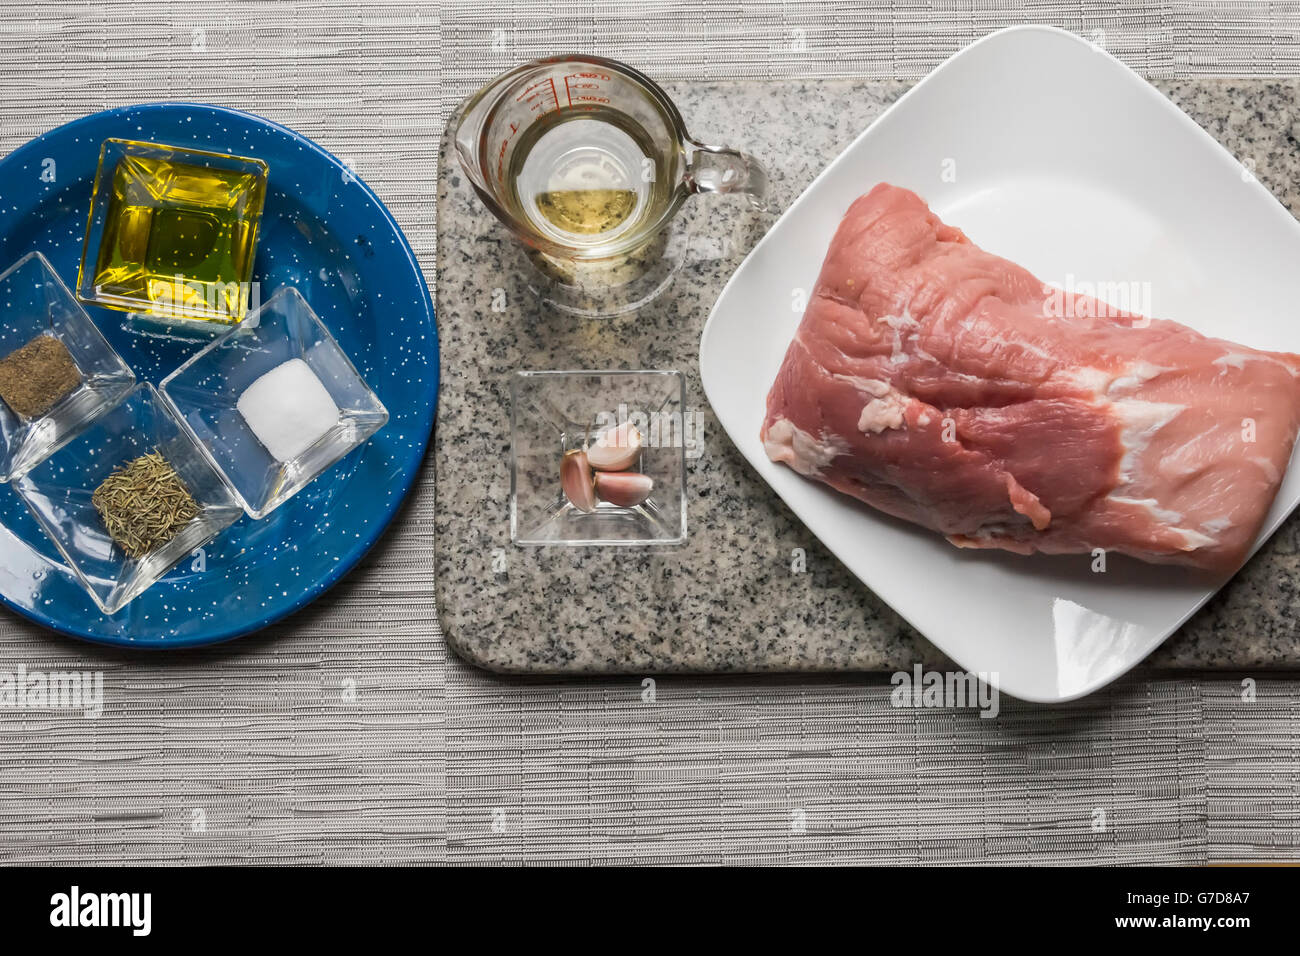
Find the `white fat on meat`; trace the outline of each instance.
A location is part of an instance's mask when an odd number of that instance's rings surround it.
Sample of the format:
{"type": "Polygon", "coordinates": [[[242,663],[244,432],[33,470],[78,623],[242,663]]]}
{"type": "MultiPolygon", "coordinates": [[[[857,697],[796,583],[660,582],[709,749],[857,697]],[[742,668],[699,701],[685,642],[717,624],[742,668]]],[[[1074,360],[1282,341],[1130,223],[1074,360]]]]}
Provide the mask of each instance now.
{"type": "Polygon", "coordinates": [[[899,315],[879,316],[877,321],[886,325],[892,330],[893,340],[891,355],[889,360],[891,364],[900,364],[906,361],[908,356],[904,348],[903,329],[915,329],[919,324],[912,316],[906,306],[899,315]]]}
{"type": "MultiPolygon", "coordinates": [[[[1113,503],[1139,509],[1157,523],[1166,527],[1168,531],[1183,536],[1183,550],[1190,551],[1211,546],[1217,543],[1217,538],[1193,529],[1178,526],[1184,519],[1183,514],[1161,507],[1157,499],[1151,498],[1140,499],[1116,495],[1112,493],[1108,497],[1113,503]]],[[[1202,524],[1202,528],[1206,528],[1207,524],[1202,524]]]]}
{"type": "MultiPolygon", "coordinates": [[[[1121,440],[1124,450],[1120,465],[1119,483],[1121,488],[1132,483],[1134,467],[1157,432],[1168,424],[1187,407],[1179,404],[1146,401],[1140,399],[1126,398],[1112,401],[1111,407],[1122,423],[1121,440]]],[[[1115,497],[1115,491],[1111,491],[1111,497],[1115,497]]]]}
{"type": "Polygon", "coordinates": [[[1287,370],[1293,378],[1297,376],[1297,370],[1290,364],[1280,360],[1275,356],[1264,352],[1245,353],[1234,351],[1229,351],[1213,360],[1212,365],[1225,369],[1242,369],[1250,362],[1267,362],[1287,370]]]}
{"type": "Polygon", "coordinates": [[[878,434],[887,429],[901,429],[905,423],[905,412],[910,398],[885,382],[875,382],[874,386],[880,386],[879,390],[867,390],[874,396],[863,408],[857,424],[858,430],[864,433],[878,434]]]}
{"type": "Polygon", "coordinates": [[[872,378],[832,372],[832,378],[850,385],[858,391],[871,397],[863,408],[858,421],[858,430],[864,433],[878,434],[887,429],[898,429],[904,427],[906,409],[909,399],[907,395],[897,390],[888,382],[872,378]]]}
{"type": "Polygon", "coordinates": [[[1118,375],[1093,366],[1084,366],[1061,368],[1054,373],[1053,379],[1088,392],[1098,399],[1108,399],[1117,393],[1136,390],[1147,382],[1170,369],[1140,360],[1131,363],[1118,375]]]}
{"type": "Polygon", "coordinates": [[[822,474],[835,458],[848,452],[848,444],[834,436],[817,437],[799,428],[787,419],[778,419],[767,428],[763,440],[766,454],[773,462],[783,462],[802,475],[816,477],[822,474]]]}
{"type": "Polygon", "coordinates": [[[1271,459],[1259,456],[1252,456],[1249,460],[1258,467],[1264,473],[1267,480],[1271,483],[1278,483],[1281,479],[1281,473],[1271,459]]]}
{"type": "Polygon", "coordinates": [[[1111,374],[1101,369],[1089,366],[1062,368],[1053,373],[1053,379],[1071,387],[1087,391],[1098,397],[1103,397],[1112,381],[1111,374]]]}
{"type": "Polygon", "coordinates": [[[878,397],[885,395],[891,387],[888,383],[877,379],[840,373],[829,373],[833,379],[849,385],[859,391],[878,397]]]}
{"type": "Polygon", "coordinates": [[[1110,382],[1106,390],[1110,393],[1135,390],[1164,372],[1172,371],[1170,369],[1141,361],[1130,363],[1123,375],[1118,376],[1110,382]]]}

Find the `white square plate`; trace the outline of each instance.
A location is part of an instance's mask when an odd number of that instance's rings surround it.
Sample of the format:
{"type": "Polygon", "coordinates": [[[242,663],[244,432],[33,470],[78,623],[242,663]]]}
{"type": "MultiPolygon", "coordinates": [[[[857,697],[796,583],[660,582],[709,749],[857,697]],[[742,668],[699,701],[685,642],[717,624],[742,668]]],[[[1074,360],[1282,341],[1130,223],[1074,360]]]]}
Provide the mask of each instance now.
{"type": "MultiPolygon", "coordinates": [[[[1050,28],[1018,27],[992,34],[953,56],[897,102],[831,164],[777,222],[732,277],[712,311],[701,341],[701,374],[709,402],[733,441],[798,516],[854,574],[966,670],[986,673],[1004,692],[1032,701],[1062,701],[1082,696],[1118,677],[1157,647],[1224,583],[1180,569],[1109,557],[1105,573],[1093,573],[1091,556],[1035,557],[956,549],[937,534],[898,522],[766,458],[759,437],[766,397],[801,315],[788,307],[797,289],[812,290],[832,235],[851,202],[881,180],[910,188],[981,247],[1021,264],[1046,282],[1085,288],[1084,283],[1143,283],[1154,315],[1257,348],[1300,352],[1300,323],[1295,321],[1295,270],[1300,258],[1300,225],[1226,150],[1148,83],[1106,53],[1071,34],[1050,28]]],[[[1278,527],[1300,500],[1300,473],[1289,470],[1256,547],[1278,527]]]]}

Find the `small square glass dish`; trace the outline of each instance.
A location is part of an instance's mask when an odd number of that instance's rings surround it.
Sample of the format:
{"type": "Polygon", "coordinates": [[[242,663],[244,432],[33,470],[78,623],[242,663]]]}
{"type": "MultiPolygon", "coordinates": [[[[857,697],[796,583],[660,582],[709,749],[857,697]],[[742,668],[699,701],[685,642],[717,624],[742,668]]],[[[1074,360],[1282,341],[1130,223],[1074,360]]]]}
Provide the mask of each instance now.
{"type": "Polygon", "coordinates": [[[41,254],[31,252],[0,275],[0,482],[12,481],[34,467],[77,434],[93,418],[122,399],[134,387],[135,376],[41,254]]]}
{"type": "Polygon", "coordinates": [[[265,200],[268,166],[262,160],[121,139],[108,139],[102,145],[77,284],[77,296],[84,302],[128,312],[159,324],[201,328],[239,323],[248,311],[257,234],[265,200]]]}
{"type": "Polygon", "coordinates": [[[186,556],[215,537],[243,514],[235,497],[188,430],[178,420],[151,384],[143,383],[53,455],[12,484],[102,612],[111,616],[141,594],[186,556]]]}
{"type": "Polygon", "coordinates": [[[206,346],[161,382],[160,389],[168,402],[193,431],[216,466],[224,473],[246,513],[257,520],[267,515],[379,430],[387,422],[389,413],[300,293],[292,287],[281,290],[242,324],[206,346]]]}
{"type": "Polygon", "coordinates": [[[686,411],[683,375],[673,370],[606,371],[516,371],[511,384],[510,526],[512,542],[520,546],[675,545],[686,541],[686,457],[698,434],[686,411]],[[561,465],[567,453],[590,450],[614,430],[631,427],[639,434],[639,447],[619,469],[650,478],[649,495],[637,504],[618,503],[598,498],[590,510],[578,509],[566,494],[561,483],[561,465]]]}

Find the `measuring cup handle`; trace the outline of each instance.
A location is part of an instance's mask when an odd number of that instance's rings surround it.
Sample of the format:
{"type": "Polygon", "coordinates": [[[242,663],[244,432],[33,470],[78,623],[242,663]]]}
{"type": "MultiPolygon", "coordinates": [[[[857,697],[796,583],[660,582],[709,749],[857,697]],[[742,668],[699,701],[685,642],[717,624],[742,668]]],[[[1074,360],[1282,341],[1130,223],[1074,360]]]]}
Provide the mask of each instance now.
{"type": "Polygon", "coordinates": [[[757,209],[765,209],[768,178],[763,166],[753,157],[734,149],[708,146],[691,140],[687,144],[688,153],[685,183],[695,193],[743,193],[748,195],[751,205],[757,209]]]}

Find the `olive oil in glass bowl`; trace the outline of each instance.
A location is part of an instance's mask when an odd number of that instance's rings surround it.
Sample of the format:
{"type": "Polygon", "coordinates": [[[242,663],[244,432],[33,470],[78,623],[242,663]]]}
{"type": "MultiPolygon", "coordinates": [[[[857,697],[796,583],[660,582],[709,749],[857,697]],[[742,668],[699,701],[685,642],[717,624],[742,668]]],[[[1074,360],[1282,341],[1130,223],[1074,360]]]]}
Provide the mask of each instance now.
{"type": "Polygon", "coordinates": [[[80,300],[166,322],[238,324],[248,312],[258,226],[264,205],[268,167],[260,160],[111,138],[102,145],[77,288],[80,300]]]}

